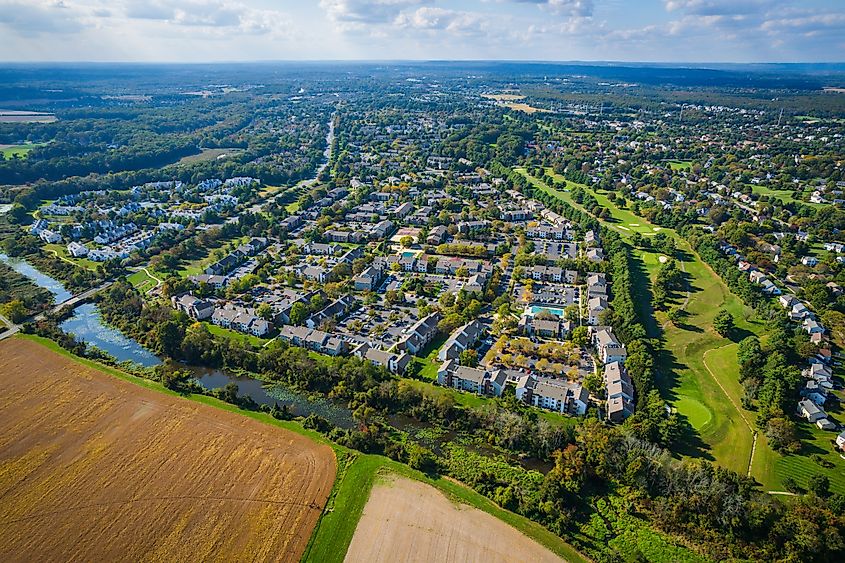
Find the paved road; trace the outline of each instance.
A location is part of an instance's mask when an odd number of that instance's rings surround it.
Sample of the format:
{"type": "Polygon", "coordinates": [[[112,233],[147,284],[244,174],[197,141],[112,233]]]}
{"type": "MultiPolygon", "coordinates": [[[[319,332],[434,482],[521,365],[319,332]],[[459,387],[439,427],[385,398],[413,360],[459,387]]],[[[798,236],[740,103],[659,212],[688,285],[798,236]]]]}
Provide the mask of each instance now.
{"type": "Polygon", "coordinates": [[[2,315],[0,315],[0,321],[8,327],[8,329],[0,334],[0,340],[10,337],[17,333],[20,329],[20,325],[13,324],[9,319],[2,315]]]}

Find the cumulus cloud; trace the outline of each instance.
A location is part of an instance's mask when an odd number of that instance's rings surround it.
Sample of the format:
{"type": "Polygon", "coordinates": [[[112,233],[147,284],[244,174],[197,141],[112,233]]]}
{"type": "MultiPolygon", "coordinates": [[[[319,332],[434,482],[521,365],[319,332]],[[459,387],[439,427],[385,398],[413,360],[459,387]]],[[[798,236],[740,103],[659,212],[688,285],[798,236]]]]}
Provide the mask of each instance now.
{"type": "Polygon", "coordinates": [[[542,8],[554,14],[575,17],[590,17],[593,15],[594,5],[592,0],[511,0],[516,3],[529,4],[533,4],[542,8]]]}
{"type": "Polygon", "coordinates": [[[15,1],[7,2],[0,2],[0,23],[19,34],[24,35],[36,35],[44,33],[55,33],[66,34],[75,32],[83,27],[81,19],[85,14],[74,6],[61,1],[28,0],[24,2],[15,1]]]}
{"type": "Polygon", "coordinates": [[[431,4],[431,0],[321,0],[320,5],[334,22],[341,22],[363,24],[370,24],[389,23],[395,21],[405,10],[431,4]]]}
{"type": "Polygon", "coordinates": [[[162,0],[129,0],[124,3],[124,14],[128,19],[145,20],[165,23],[169,25],[212,29],[219,28],[231,32],[258,34],[274,32],[280,33],[290,28],[287,15],[277,11],[255,9],[238,2],[230,2],[223,0],[189,0],[176,4],[162,0]]]}
{"type": "Polygon", "coordinates": [[[783,0],[665,0],[666,9],[671,12],[680,11],[693,15],[708,16],[724,16],[763,13],[776,5],[781,4],[783,0]]]}
{"type": "Polygon", "coordinates": [[[403,13],[396,17],[395,23],[400,27],[431,31],[443,31],[462,34],[482,32],[488,26],[488,20],[480,14],[475,13],[451,10],[434,7],[421,7],[409,13],[403,13]]]}

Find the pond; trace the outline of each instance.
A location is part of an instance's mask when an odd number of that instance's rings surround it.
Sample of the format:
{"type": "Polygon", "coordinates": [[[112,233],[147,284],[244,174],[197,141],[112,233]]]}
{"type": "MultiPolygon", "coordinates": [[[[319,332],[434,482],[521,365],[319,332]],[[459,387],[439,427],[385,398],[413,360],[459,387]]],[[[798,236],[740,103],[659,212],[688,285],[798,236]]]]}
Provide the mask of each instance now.
{"type": "Polygon", "coordinates": [[[107,325],[102,321],[99,310],[93,303],[86,303],[75,308],[72,316],[60,324],[60,328],[65,332],[74,336],[78,340],[96,347],[112,356],[119,361],[131,361],[139,365],[146,367],[154,366],[160,363],[159,359],[136,341],[126,336],[118,330],[107,325]]]}
{"type": "Polygon", "coordinates": [[[347,429],[356,426],[349,409],[323,398],[312,399],[305,394],[278,383],[268,384],[254,378],[243,376],[238,376],[219,369],[196,367],[190,367],[197,382],[205,388],[211,390],[221,388],[230,383],[235,383],[238,387],[238,395],[249,397],[258,404],[270,406],[277,404],[281,407],[286,404],[294,415],[306,417],[311,414],[315,414],[327,419],[335,425],[347,429]]]}
{"type": "Polygon", "coordinates": [[[0,253],[0,261],[4,262],[15,271],[31,280],[37,285],[47,290],[54,295],[54,303],[62,303],[70,299],[73,295],[59,281],[41,272],[23,259],[10,257],[3,253],[0,253]]]}

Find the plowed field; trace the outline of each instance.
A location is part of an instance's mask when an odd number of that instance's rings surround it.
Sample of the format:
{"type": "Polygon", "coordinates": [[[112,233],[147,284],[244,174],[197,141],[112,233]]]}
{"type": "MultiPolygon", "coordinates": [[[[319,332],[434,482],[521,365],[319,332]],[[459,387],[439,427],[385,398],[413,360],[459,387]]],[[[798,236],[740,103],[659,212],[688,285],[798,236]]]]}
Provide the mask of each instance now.
{"type": "Polygon", "coordinates": [[[434,561],[504,563],[524,562],[537,563],[561,562],[561,558],[530,538],[490,514],[469,506],[455,504],[433,486],[406,478],[390,477],[374,486],[357,527],[345,559],[346,563],[411,562],[425,563],[434,561]]]}
{"type": "Polygon", "coordinates": [[[100,372],[28,340],[10,339],[0,345],[0,561],[237,561],[299,561],[336,477],[333,450],[298,434],[219,409],[147,389],[100,372]]]}

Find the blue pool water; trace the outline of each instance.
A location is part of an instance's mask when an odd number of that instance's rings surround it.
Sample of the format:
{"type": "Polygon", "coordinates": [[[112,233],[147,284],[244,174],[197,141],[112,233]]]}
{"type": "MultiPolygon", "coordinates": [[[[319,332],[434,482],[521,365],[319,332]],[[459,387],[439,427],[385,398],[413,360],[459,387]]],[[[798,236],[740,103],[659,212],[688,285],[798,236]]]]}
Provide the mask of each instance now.
{"type": "Polygon", "coordinates": [[[559,317],[564,317],[564,310],[559,308],[554,308],[542,306],[537,306],[535,305],[530,308],[532,314],[536,314],[542,311],[546,311],[550,313],[559,317]]]}

